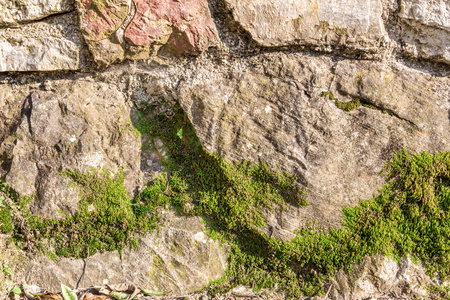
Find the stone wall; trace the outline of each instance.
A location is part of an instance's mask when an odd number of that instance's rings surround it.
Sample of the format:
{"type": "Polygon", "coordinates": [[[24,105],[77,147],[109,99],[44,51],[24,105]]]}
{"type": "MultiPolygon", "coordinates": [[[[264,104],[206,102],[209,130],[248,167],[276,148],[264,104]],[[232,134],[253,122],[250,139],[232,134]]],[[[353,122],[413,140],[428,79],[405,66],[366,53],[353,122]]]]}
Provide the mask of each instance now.
{"type": "MultiPolygon", "coordinates": [[[[78,194],[59,173],[68,168],[85,171],[92,167],[116,172],[122,168],[130,195],[143,189],[162,169],[157,151],[142,146],[146,141],[137,133],[132,121],[135,107],[147,103],[164,107],[179,103],[189,118],[203,147],[231,161],[265,161],[272,167],[300,177],[299,184],[307,193],[307,201],[312,205],[302,208],[291,206],[287,212],[270,214],[265,233],[288,241],[296,230],[313,219],[323,226],[339,226],[342,207],[356,205],[362,199],[370,198],[385,181],[380,175],[383,164],[402,148],[412,152],[449,151],[450,145],[450,2],[446,0],[251,0],[63,0],[0,0],[0,178],[21,195],[36,195],[29,207],[34,214],[58,219],[77,211],[78,194]],[[357,98],[368,104],[347,112],[334,105],[336,100],[346,102],[357,98]]],[[[114,253],[100,254],[86,260],[91,265],[82,285],[127,282],[165,287],[182,294],[192,291],[223,275],[226,264],[226,249],[205,238],[200,220],[171,216],[161,231],[142,239],[138,250],[129,249],[120,257],[114,253]]],[[[42,257],[32,259],[24,269],[26,282],[57,290],[60,281],[76,284],[83,261],[71,259],[48,260],[42,257]]],[[[399,279],[400,269],[414,268],[409,261],[393,266],[398,279],[394,285],[386,284],[377,291],[363,271],[358,279],[339,275],[330,299],[357,299],[380,296],[392,289],[409,296],[416,287],[413,283],[408,291],[399,289],[408,279],[399,279]],[[343,288],[349,281],[359,282],[359,291],[343,288]]],[[[380,259],[368,260],[369,269],[383,268],[383,264],[397,264],[380,259]]]]}

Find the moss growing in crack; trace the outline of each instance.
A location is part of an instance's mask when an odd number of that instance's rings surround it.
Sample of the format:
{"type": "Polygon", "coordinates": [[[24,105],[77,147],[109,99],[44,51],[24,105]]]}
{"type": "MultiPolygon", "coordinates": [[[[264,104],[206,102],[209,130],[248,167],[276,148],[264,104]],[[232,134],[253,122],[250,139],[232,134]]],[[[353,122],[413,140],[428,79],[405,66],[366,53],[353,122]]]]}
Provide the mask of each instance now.
{"type": "Polygon", "coordinates": [[[13,228],[12,221],[11,213],[11,209],[8,207],[0,207],[0,232],[7,233],[5,234],[12,232],[13,228]]]}
{"type": "Polygon", "coordinates": [[[352,111],[357,108],[362,106],[371,109],[380,111],[384,114],[388,114],[391,116],[395,115],[391,110],[381,109],[366,101],[362,100],[358,98],[352,99],[351,101],[343,102],[336,99],[332,93],[333,92],[325,91],[327,92],[323,92],[319,95],[324,97],[328,96],[330,100],[335,100],[335,102],[336,106],[340,109],[348,112],[352,111]]]}
{"type": "Polygon", "coordinates": [[[388,182],[377,195],[355,207],[345,209],[341,228],[325,230],[311,225],[296,232],[297,236],[291,241],[285,242],[269,237],[259,229],[265,222],[262,211],[288,203],[305,204],[299,196],[302,192],[295,188],[294,178],[269,170],[265,164],[251,165],[247,163],[231,164],[203,151],[185,114],[176,113],[173,124],[163,117],[156,123],[147,122],[141,117],[137,122],[142,132],[149,133],[163,140],[169,150],[169,158],[165,166],[183,179],[187,187],[182,193],[188,193],[195,206],[193,212],[207,219],[210,236],[226,241],[230,246],[229,264],[225,276],[208,287],[213,292],[223,292],[237,285],[242,284],[258,289],[276,287],[286,292],[289,298],[297,298],[303,295],[313,296],[323,293],[324,284],[332,278],[338,269],[350,271],[353,264],[362,262],[366,255],[387,255],[399,260],[405,254],[424,262],[430,275],[437,271],[446,279],[450,269],[450,245],[445,238],[450,232],[450,213],[448,208],[450,196],[450,153],[410,155],[405,152],[399,153],[385,166],[384,173],[388,182]],[[183,139],[179,139],[176,134],[183,127],[183,139]]]}
{"type": "Polygon", "coordinates": [[[136,235],[152,228],[158,207],[169,203],[181,213],[200,215],[206,219],[210,236],[226,242],[230,245],[230,255],[225,276],[211,284],[208,289],[212,293],[225,291],[243,283],[256,289],[275,288],[285,291],[290,298],[323,294],[325,283],[330,280],[338,269],[350,271],[353,264],[362,262],[366,255],[387,255],[397,259],[407,254],[423,262],[429,274],[439,272],[442,280],[450,276],[450,244],[447,238],[450,234],[450,153],[436,153],[433,157],[427,154],[411,155],[405,152],[397,153],[394,159],[387,164],[383,172],[388,182],[373,198],[354,207],[345,209],[341,228],[327,230],[310,225],[297,231],[295,239],[286,242],[270,237],[260,229],[265,224],[264,211],[281,209],[289,203],[301,206],[306,205],[301,192],[296,185],[296,178],[277,171],[270,170],[266,164],[230,163],[203,150],[188,119],[179,107],[174,107],[174,114],[161,114],[151,108],[137,113],[134,124],[141,133],[163,141],[168,156],[163,162],[167,171],[157,178],[135,200],[127,197],[121,173],[112,178],[108,173],[92,171],[83,174],[72,171],[64,172],[80,189],[84,196],[80,204],[80,220],[91,222],[88,228],[76,220],[76,215],[57,222],[30,217],[33,238],[42,237],[56,249],[61,249],[58,255],[83,256],[94,251],[116,249],[130,243],[136,235]],[[93,238],[81,235],[88,230],[95,230],[93,238]],[[103,227],[105,219],[115,226],[103,227]],[[75,245],[70,244],[72,239],[79,242],[75,245]],[[193,204],[192,210],[185,209],[193,204]]]}
{"type": "MultiPolygon", "coordinates": [[[[168,159],[163,163],[170,172],[165,195],[170,198],[170,203],[181,212],[189,202],[195,205],[193,213],[213,218],[215,223],[221,228],[238,232],[248,230],[255,231],[265,223],[263,211],[278,208],[282,209],[284,204],[306,205],[301,192],[295,185],[296,178],[280,172],[271,170],[264,162],[257,164],[252,164],[248,162],[232,163],[204,151],[187,117],[180,107],[176,107],[173,118],[168,118],[163,114],[155,114],[149,109],[144,113],[140,111],[135,121],[137,128],[143,133],[162,140],[168,152],[168,159]]],[[[142,194],[145,199],[152,197],[160,197],[153,192],[154,188],[152,184],[142,194]]]]}
{"type": "Polygon", "coordinates": [[[318,96],[323,97],[327,97],[327,95],[330,100],[335,100],[334,94],[330,91],[324,91],[318,96]]]}
{"type": "Polygon", "coordinates": [[[336,106],[340,109],[348,112],[353,110],[361,106],[362,105],[359,99],[357,99],[357,98],[347,102],[342,102],[338,100],[336,100],[336,106]]]}
{"type": "Polygon", "coordinates": [[[104,170],[99,171],[93,169],[85,173],[69,170],[62,171],[80,191],[81,198],[78,212],[61,220],[50,219],[31,215],[30,211],[26,209],[26,202],[21,205],[22,217],[24,221],[20,227],[17,220],[14,220],[13,237],[17,244],[25,248],[31,248],[45,254],[79,258],[94,254],[99,251],[106,251],[121,250],[126,246],[133,243],[138,234],[149,232],[155,228],[158,217],[156,207],[162,203],[144,203],[128,197],[122,171],[113,176],[104,170]]]}

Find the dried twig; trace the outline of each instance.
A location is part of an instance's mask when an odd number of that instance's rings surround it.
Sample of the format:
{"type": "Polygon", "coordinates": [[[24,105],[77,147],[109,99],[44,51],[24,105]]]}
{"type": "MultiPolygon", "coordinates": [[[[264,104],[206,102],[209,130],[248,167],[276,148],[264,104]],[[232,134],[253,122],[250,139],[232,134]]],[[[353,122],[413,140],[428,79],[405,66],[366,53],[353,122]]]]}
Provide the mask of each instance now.
{"type": "Polygon", "coordinates": [[[331,284],[326,294],[323,299],[324,300],[326,300],[330,292],[333,285],[334,284],[331,284]]]}

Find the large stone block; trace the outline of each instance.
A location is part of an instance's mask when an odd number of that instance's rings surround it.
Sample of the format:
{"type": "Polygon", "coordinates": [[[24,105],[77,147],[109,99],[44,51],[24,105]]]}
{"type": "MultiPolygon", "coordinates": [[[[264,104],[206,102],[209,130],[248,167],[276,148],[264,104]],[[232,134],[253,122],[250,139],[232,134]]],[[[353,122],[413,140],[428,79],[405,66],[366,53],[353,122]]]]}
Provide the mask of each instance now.
{"type": "Polygon", "coordinates": [[[123,167],[125,175],[125,184],[130,187],[130,192],[139,185],[138,181],[141,175],[140,160],[141,151],[139,134],[135,130],[130,120],[130,108],[126,105],[124,96],[116,86],[86,81],[57,80],[47,82],[46,90],[41,90],[35,87],[17,94],[15,102],[7,98],[0,98],[0,107],[24,106],[23,114],[12,114],[16,119],[10,129],[5,131],[7,135],[0,145],[0,157],[9,157],[10,163],[1,173],[6,176],[6,182],[22,195],[37,194],[31,206],[33,213],[47,217],[60,218],[65,215],[61,212],[75,213],[78,209],[79,191],[69,187],[69,183],[59,172],[65,169],[76,169],[84,172],[92,168],[105,169],[114,173],[123,167]]]}
{"type": "Polygon", "coordinates": [[[74,9],[73,0],[23,0],[19,1],[7,0],[0,0],[0,26],[10,26],[22,23],[41,19],[51,15],[70,11],[74,9]]]}
{"type": "Polygon", "coordinates": [[[54,17],[46,21],[30,23],[16,28],[0,28],[0,72],[11,71],[44,71],[67,70],[79,70],[82,66],[82,44],[76,26],[77,22],[74,13],[70,13],[62,16],[54,17]]]}
{"type": "Polygon", "coordinates": [[[83,33],[96,62],[101,65],[107,65],[127,58],[140,59],[150,58],[156,55],[162,46],[166,52],[179,56],[186,55],[197,55],[217,43],[218,37],[214,23],[211,17],[207,1],[203,0],[184,0],[180,1],[172,0],[145,1],[117,0],[106,1],[102,0],[77,0],[80,14],[83,33]]]}
{"type": "Polygon", "coordinates": [[[208,239],[204,232],[205,228],[199,218],[176,217],[168,212],[165,216],[165,227],[158,230],[152,234],[140,239],[137,249],[124,249],[122,253],[112,252],[98,253],[86,259],[77,259],[61,258],[53,261],[45,257],[41,257],[29,263],[25,280],[27,284],[34,284],[46,289],[55,291],[59,290],[61,281],[74,288],[79,282],[79,288],[107,284],[113,284],[128,283],[143,288],[180,294],[194,291],[200,289],[211,281],[219,279],[225,272],[227,261],[227,252],[226,247],[220,246],[219,242],[208,239]]]}
{"type": "Polygon", "coordinates": [[[421,58],[430,59],[443,62],[450,64],[450,1],[446,0],[405,0],[401,2],[401,10],[399,15],[402,22],[402,27],[401,38],[404,44],[403,49],[407,54],[417,58],[421,58]]]}
{"type": "Polygon", "coordinates": [[[335,63],[325,57],[273,54],[256,57],[251,60],[238,61],[227,69],[197,70],[193,77],[179,84],[178,100],[190,119],[202,144],[208,151],[218,153],[231,161],[247,160],[268,162],[270,166],[299,175],[311,205],[271,216],[267,232],[277,237],[290,239],[293,231],[310,220],[315,220],[324,226],[339,226],[341,208],[357,205],[360,199],[368,199],[382,186],[384,179],[380,176],[384,163],[403,147],[412,152],[426,151],[431,152],[449,150],[450,144],[448,112],[450,108],[447,95],[450,91],[449,79],[430,75],[396,63],[344,60],[335,63]],[[357,99],[368,104],[348,112],[338,108],[335,100],[319,95],[330,89],[338,101],[345,102],[357,99]]]}
{"type": "Polygon", "coordinates": [[[305,1],[287,0],[256,0],[250,1],[226,0],[236,22],[249,32],[252,38],[261,46],[274,47],[293,45],[305,45],[316,47],[321,50],[330,50],[330,47],[336,47],[354,49],[366,52],[377,52],[380,44],[388,40],[382,19],[383,8],[380,0],[309,0],[305,1]]]}

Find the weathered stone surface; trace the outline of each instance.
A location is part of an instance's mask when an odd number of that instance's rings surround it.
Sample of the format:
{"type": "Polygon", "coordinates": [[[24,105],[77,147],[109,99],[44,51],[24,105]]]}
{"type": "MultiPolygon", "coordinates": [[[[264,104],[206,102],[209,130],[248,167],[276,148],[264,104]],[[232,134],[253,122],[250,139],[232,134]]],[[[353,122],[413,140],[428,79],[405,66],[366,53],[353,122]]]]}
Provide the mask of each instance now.
{"type": "MultiPolygon", "coordinates": [[[[47,90],[31,89],[29,93],[16,96],[25,108],[18,121],[19,125],[0,145],[0,156],[8,158],[10,164],[4,166],[3,175],[6,171],[6,182],[22,195],[30,195],[36,192],[36,200],[32,207],[33,212],[44,216],[60,218],[60,210],[72,213],[77,211],[78,191],[68,187],[69,182],[58,173],[65,169],[77,169],[84,172],[91,168],[104,168],[114,173],[120,168],[124,168],[127,186],[136,187],[140,178],[140,139],[130,121],[130,109],[125,102],[124,96],[115,86],[87,81],[55,80],[46,83],[47,90]]],[[[8,98],[1,98],[0,103],[4,103],[8,98]]]]}
{"type": "Polygon", "coordinates": [[[402,32],[401,37],[404,44],[403,49],[406,53],[414,57],[430,59],[450,63],[450,1],[446,0],[405,0],[401,2],[401,10],[399,14],[402,21],[402,32]]]}
{"type": "Polygon", "coordinates": [[[141,59],[150,58],[158,53],[159,49],[164,45],[167,52],[177,55],[197,55],[217,43],[217,32],[209,11],[207,0],[189,0],[147,1],[113,0],[109,1],[99,0],[77,0],[85,39],[97,63],[101,65],[107,65],[128,58],[141,59]]]}
{"type": "Polygon", "coordinates": [[[425,272],[423,266],[414,264],[409,258],[403,257],[400,262],[384,257],[377,256],[372,258],[367,257],[363,263],[356,265],[353,272],[349,275],[341,270],[336,275],[336,279],[331,290],[329,299],[341,300],[348,299],[375,299],[383,297],[387,295],[395,295],[395,298],[408,299],[426,299],[428,292],[425,287],[433,284],[432,280],[425,272]]]}
{"type": "Polygon", "coordinates": [[[377,52],[380,45],[388,40],[382,20],[383,7],[380,0],[347,0],[337,2],[333,0],[310,0],[306,1],[284,0],[260,0],[250,1],[226,0],[236,22],[251,34],[252,38],[260,45],[268,47],[273,47],[291,45],[305,45],[326,51],[335,48],[348,48],[368,52],[377,52]]]}
{"type": "Polygon", "coordinates": [[[435,27],[449,31],[450,29],[450,2],[447,0],[402,0],[401,3],[401,10],[400,15],[403,19],[407,19],[414,20],[423,24],[427,26],[435,27]]]}
{"type": "Polygon", "coordinates": [[[23,1],[1,0],[0,3],[0,26],[9,26],[16,25],[20,23],[38,20],[54,14],[62,13],[70,11],[74,9],[73,0],[27,0],[23,1]]]}
{"type": "Polygon", "coordinates": [[[10,236],[0,233],[0,266],[6,266],[9,268],[9,272],[0,271],[0,297],[7,298],[7,290],[13,287],[15,283],[22,280],[23,272],[25,268],[28,261],[26,254],[22,251],[16,248],[10,236]],[[9,275],[6,273],[10,273],[9,275]]]}
{"type": "Polygon", "coordinates": [[[72,13],[61,16],[54,17],[45,22],[38,22],[24,25],[17,28],[0,28],[0,72],[11,71],[43,71],[66,70],[79,70],[82,66],[82,59],[80,56],[82,50],[82,46],[76,25],[76,16],[72,13]]]}
{"type": "Polygon", "coordinates": [[[3,84],[0,90],[0,145],[5,138],[9,135],[11,130],[14,130],[14,127],[18,126],[23,104],[23,99],[19,99],[21,98],[16,95],[23,93],[22,89],[14,88],[10,85],[3,84]]]}
{"type": "Polygon", "coordinates": [[[82,23],[81,25],[86,37],[91,41],[98,41],[107,38],[117,30],[124,21],[130,10],[131,0],[117,0],[113,1],[91,0],[78,0],[79,3],[82,23]]]}
{"type": "Polygon", "coordinates": [[[132,45],[145,46],[160,46],[166,44],[170,52],[177,54],[186,54],[191,55],[198,54],[205,50],[215,42],[217,36],[214,24],[210,15],[207,1],[203,0],[189,0],[179,1],[175,0],[150,2],[143,0],[138,0],[136,3],[136,14],[131,23],[125,32],[125,37],[132,45]]]}
{"type": "Polygon", "coordinates": [[[83,271],[84,263],[86,264],[85,272],[79,284],[80,287],[87,287],[102,284],[117,284],[122,283],[135,284],[142,288],[170,292],[180,294],[200,289],[210,281],[219,279],[224,273],[226,266],[227,250],[218,243],[208,239],[204,233],[204,226],[198,218],[179,218],[167,212],[165,226],[153,234],[140,239],[138,248],[133,250],[125,249],[120,256],[117,252],[97,254],[84,260],[79,260],[63,258],[53,261],[45,257],[41,257],[30,263],[26,276],[26,284],[34,284],[49,290],[59,290],[61,281],[70,286],[75,287],[83,271]]]}
{"type": "Polygon", "coordinates": [[[447,98],[450,91],[449,79],[435,77],[395,63],[389,64],[346,60],[336,63],[325,57],[275,54],[261,56],[251,61],[238,61],[227,69],[197,69],[188,80],[180,82],[177,97],[192,122],[203,145],[208,151],[216,152],[230,160],[265,160],[273,167],[279,166],[292,174],[300,175],[311,206],[292,210],[284,214],[271,216],[267,232],[277,237],[292,238],[292,231],[311,219],[316,220],[323,226],[331,225],[339,226],[341,207],[356,205],[360,199],[368,199],[383,183],[380,173],[385,161],[391,159],[394,153],[403,147],[412,152],[428,151],[432,153],[449,149],[449,124],[448,115],[450,104],[447,98]],[[331,90],[341,102],[358,98],[370,103],[379,109],[360,107],[351,112],[341,111],[329,97],[320,97],[321,92],[331,90]],[[245,65],[254,67],[245,71],[245,65]],[[391,110],[391,115],[382,111],[391,110]]]}

